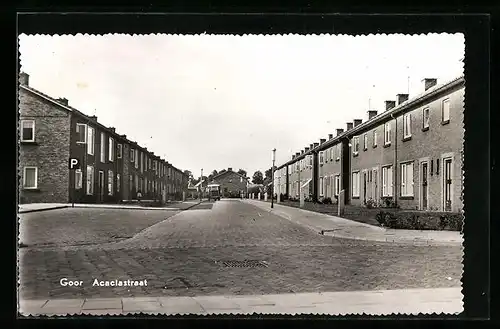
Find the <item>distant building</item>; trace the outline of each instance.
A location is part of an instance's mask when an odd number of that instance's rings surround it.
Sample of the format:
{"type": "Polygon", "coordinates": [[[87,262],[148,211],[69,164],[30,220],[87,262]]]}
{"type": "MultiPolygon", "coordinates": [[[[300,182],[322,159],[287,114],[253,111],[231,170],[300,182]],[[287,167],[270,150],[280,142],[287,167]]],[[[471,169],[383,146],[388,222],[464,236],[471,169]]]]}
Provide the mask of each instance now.
{"type": "Polygon", "coordinates": [[[247,187],[247,183],[248,177],[244,176],[239,173],[232,170],[232,168],[228,168],[228,170],[218,174],[212,177],[210,183],[221,184],[221,193],[223,198],[232,197],[240,197],[242,193],[246,195],[247,187]]]}
{"type": "Polygon", "coordinates": [[[69,105],[66,98],[55,99],[29,86],[29,74],[20,73],[19,101],[20,123],[19,132],[20,144],[19,149],[20,203],[66,203],[70,202],[83,203],[115,203],[134,199],[140,189],[144,200],[161,200],[164,193],[168,199],[181,199],[183,191],[187,190],[188,178],[182,171],[145,148],[117,133],[113,127],[107,127],[99,123],[96,116],[88,116],[69,105]],[[79,159],[80,169],[69,170],[69,158],[79,159]]]}

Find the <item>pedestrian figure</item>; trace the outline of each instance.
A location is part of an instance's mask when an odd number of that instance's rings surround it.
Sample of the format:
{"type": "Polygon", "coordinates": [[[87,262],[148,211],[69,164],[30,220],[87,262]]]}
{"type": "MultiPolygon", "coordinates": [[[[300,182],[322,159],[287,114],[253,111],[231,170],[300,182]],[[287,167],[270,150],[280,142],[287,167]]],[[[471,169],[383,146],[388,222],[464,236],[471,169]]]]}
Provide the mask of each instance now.
{"type": "Polygon", "coordinates": [[[137,195],[137,199],[139,203],[141,203],[142,195],[141,190],[138,190],[137,195]]]}

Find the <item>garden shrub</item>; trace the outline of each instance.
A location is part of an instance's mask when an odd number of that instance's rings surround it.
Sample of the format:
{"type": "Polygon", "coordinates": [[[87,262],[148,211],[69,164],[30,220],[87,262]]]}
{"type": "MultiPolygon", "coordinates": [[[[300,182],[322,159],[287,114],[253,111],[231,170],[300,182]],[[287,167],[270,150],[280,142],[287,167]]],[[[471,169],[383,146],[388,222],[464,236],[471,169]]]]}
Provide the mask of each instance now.
{"type": "Polygon", "coordinates": [[[386,211],[382,210],[376,214],[375,218],[380,225],[384,227],[396,229],[430,230],[440,230],[461,231],[463,222],[463,216],[459,213],[445,213],[441,212],[437,213],[430,212],[406,211],[386,211]]]}

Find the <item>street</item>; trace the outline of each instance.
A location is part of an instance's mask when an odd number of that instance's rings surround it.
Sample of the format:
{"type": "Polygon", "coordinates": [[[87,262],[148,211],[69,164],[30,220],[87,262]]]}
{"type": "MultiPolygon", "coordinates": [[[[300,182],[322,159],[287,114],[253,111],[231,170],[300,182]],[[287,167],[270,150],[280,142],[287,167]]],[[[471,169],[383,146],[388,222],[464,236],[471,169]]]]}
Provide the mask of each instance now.
{"type": "Polygon", "coordinates": [[[164,211],[77,209],[68,208],[20,215],[20,239],[24,246],[19,251],[20,299],[69,298],[145,297],[219,295],[271,294],[391,289],[460,287],[462,250],[460,246],[422,246],[343,239],[319,235],[305,227],[236,199],[206,202],[184,211],[164,211]],[[92,286],[95,280],[147,280],[147,286],[92,286]],[[62,278],[84,282],[81,286],[64,286],[59,283],[62,278]]]}

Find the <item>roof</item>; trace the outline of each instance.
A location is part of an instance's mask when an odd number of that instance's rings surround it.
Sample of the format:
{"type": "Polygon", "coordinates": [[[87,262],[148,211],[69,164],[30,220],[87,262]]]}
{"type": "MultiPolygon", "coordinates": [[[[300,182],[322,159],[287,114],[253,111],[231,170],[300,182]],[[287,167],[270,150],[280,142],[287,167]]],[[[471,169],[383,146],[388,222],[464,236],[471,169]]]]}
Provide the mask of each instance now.
{"type": "Polygon", "coordinates": [[[213,180],[222,176],[229,173],[233,173],[243,178],[243,179],[247,179],[249,178],[237,172],[230,170],[232,171],[227,170],[221,173],[219,173],[211,178],[213,180]]]}
{"type": "Polygon", "coordinates": [[[100,128],[115,136],[115,138],[123,140],[128,143],[133,145],[134,147],[139,148],[144,151],[150,153],[150,156],[156,159],[164,162],[172,167],[173,169],[183,173],[183,171],[177,168],[170,164],[164,159],[157,155],[153,154],[153,152],[147,150],[147,148],[140,146],[137,142],[133,141],[114,131],[109,127],[107,127],[100,123],[91,116],[85,114],[77,109],[65,104],[58,100],[34,88],[24,85],[20,85],[20,89],[27,91],[44,99],[49,102],[70,113],[76,114],[88,120],[88,122],[91,122],[100,128]]]}
{"type": "Polygon", "coordinates": [[[283,168],[305,158],[305,156],[318,152],[338,143],[343,139],[350,138],[367,129],[371,129],[371,127],[375,126],[389,118],[412,109],[419,104],[437,95],[447,92],[456,87],[463,87],[465,82],[464,76],[462,75],[446,83],[435,86],[411,99],[408,100],[396,106],[390,110],[384,111],[365,122],[330,139],[308,151],[292,159],[277,167],[276,170],[283,168]]]}

